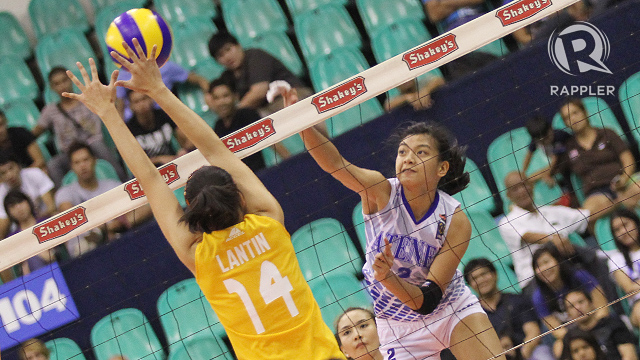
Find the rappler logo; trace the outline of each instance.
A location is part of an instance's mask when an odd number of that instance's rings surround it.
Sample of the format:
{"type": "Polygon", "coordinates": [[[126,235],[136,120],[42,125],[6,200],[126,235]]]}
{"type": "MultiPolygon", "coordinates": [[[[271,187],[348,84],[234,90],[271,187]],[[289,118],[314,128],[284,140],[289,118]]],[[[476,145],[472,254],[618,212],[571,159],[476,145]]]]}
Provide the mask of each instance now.
{"type": "Polygon", "coordinates": [[[590,23],[584,22],[578,22],[557,33],[554,31],[548,41],[548,53],[551,60],[560,70],[567,74],[575,76],[590,71],[598,71],[611,74],[611,72],[604,63],[608,59],[610,50],[610,44],[606,35],[599,29],[590,23]]]}

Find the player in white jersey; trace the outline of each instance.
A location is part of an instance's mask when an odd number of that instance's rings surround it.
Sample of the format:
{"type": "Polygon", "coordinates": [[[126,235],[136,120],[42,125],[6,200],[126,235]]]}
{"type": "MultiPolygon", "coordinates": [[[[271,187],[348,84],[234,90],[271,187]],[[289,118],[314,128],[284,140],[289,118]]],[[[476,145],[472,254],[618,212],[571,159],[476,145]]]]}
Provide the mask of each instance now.
{"type": "MultiPolygon", "coordinates": [[[[314,128],[305,129],[301,134],[306,147],[321,168],[361,196],[366,225],[367,243],[367,260],[363,270],[374,303],[382,354],[389,360],[437,358],[442,349],[449,348],[458,359],[488,359],[503,351],[496,333],[477,300],[464,283],[463,278],[457,267],[467,248],[471,233],[471,226],[459,203],[450,196],[466,187],[470,176],[464,172],[464,152],[442,127],[417,122],[399,134],[399,144],[396,161],[396,178],[387,179],[379,172],[358,167],[345,160],[334,145],[314,128]]],[[[287,105],[297,101],[295,91],[283,91],[287,105]]]]}

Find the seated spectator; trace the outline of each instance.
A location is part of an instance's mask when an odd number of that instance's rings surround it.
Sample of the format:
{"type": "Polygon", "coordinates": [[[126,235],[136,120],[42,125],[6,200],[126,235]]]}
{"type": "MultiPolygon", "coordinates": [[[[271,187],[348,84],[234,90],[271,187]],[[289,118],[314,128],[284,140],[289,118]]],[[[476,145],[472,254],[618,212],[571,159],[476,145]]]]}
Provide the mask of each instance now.
{"type": "Polygon", "coordinates": [[[410,105],[416,110],[423,110],[429,108],[434,104],[430,94],[445,84],[445,80],[441,76],[433,75],[428,73],[424,75],[409,81],[397,87],[399,94],[386,100],[385,105],[385,110],[390,111],[404,105],[410,105]]]}
{"type": "Polygon", "coordinates": [[[497,272],[492,262],[485,258],[478,258],[468,262],[464,269],[464,276],[466,281],[479,296],[480,303],[487,314],[491,323],[498,334],[508,334],[508,338],[511,343],[510,347],[531,340],[518,350],[524,359],[537,360],[554,360],[554,356],[549,346],[542,344],[540,339],[534,339],[541,333],[537,318],[531,302],[525,295],[504,293],[497,287],[497,272]]]}
{"type": "Polygon", "coordinates": [[[43,155],[36,141],[36,139],[30,131],[21,127],[8,127],[7,120],[3,112],[0,110],[0,151],[6,153],[12,154],[20,165],[24,168],[30,167],[39,168],[46,171],[46,163],[43,155]]]}
{"type": "MultiPolygon", "coordinates": [[[[8,235],[10,236],[35,225],[46,218],[36,218],[35,209],[31,200],[27,195],[18,190],[12,190],[4,197],[4,209],[15,229],[8,235]]],[[[49,264],[54,261],[62,259],[65,255],[60,248],[57,247],[49,251],[45,251],[25,261],[20,265],[21,275],[25,275],[49,264]]]]}
{"type": "MultiPolygon", "coordinates": [[[[534,152],[539,149],[547,156],[550,166],[546,168],[538,170],[537,173],[541,175],[541,180],[551,187],[555,184],[555,180],[548,170],[556,165],[558,156],[561,156],[566,150],[566,142],[570,139],[571,135],[565,131],[552,128],[551,123],[540,116],[534,116],[528,120],[525,126],[532,140],[529,144],[521,172],[527,174],[534,152]]],[[[530,177],[535,177],[535,174],[530,177]]]]}
{"type": "Polygon", "coordinates": [[[569,170],[579,178],[582,184],[582,191],[585,197],[582,207],[589,210],[593,221],[614,210],[615,206],[619,203],[629,208],[633,208],[640,198],[640,184],[636,184],[632,177],[636,170],[635,160],[626,143],[612,130],[605,128],[595,128],[590,124],[587,112],[581,99],[571,98],[562,105],[560,112],[566,126],[573,130],[574,136],[566,142],[566,151],[552,170],[553,174],[569,170]]]}
{"type": "MultiPolygon", "coordinates": [[[[170,90],[174,91],[177,84],[182,83],[188,83],[199,87],[205,93],[208,91],[209,83],[205,78],[200,75],[185,69],[178,64],[172,61],[167,61],[160,69],[161,76],[163,81],[170,90]]],[[[133,115],[129,103],[127,96],[127,89],[123,87],[117,87],[116,92],[117,95],[116,106],[122,117],[125,121],[129,121],[133,115]]],[[[122,67],[119,72],[118,80],[126,81],[131,79],[131,75],[126,68],[122,67]]],[[[153,101],[154,108],[159,109],[159,106],[153,101]]]]}
{"type": "MultiPolygon", "coordinates": [[[[261,119],[260,115],[253,109],[249,108],[237,108],[237,103],[238,99],[232,84],[228,83],[221,79],[216,79],[211,83],[209,91],[207,95],[207,101],[212,111],[217,114],[218,118],[214,128],[215,133],[221,138],[243,128],[248,125],[261,119]]],[[[258,152],[242,159],[242,160],[251,170],[255,172],[266,167],[265,162],[261,152],[258,152]]],[[[289,151],[280,142],[274,146],[277,153],[284,159],[290,157],[289,151]]]]}
{"type": "MultiPolygon", "coordinates": [[[[48,173],[58,189],[60,187],[63,177],[69,170],[68,153],[70,145],[74,142],[79,141],[87,143],[98,158],[109,161],[116,170],[121,180],[127,179],[124,170],[113,153],[104,142],[101,120],[87,108],[80,101],[61,96],[61,102],[54,104],[48,104],[43,109],[37,124],[33,131],[33,135],[37,137],[48,130],[52,130],[59,153],[48,162],[48,173]]],[[[59,67],[54,67],[50,72],[48,77],[51,88],[59,95],[65,92],[73,92],[72,82],[66,74],[66,69],[59,67]]]]}
{"type": "Polygon", "coordinates": [[[563,341],[563,351],[560,360],[607,360],[606,356],[600,347],[594,336],[589,333],[576,328],[569,330],[563,341]]]}
{"type": "Polygon", "coordinates": [[[300,100],[309,96],[314,92],[308,87],[277,59],[268,53],[260,49],[243,49],[235,37],[226,32],[220,32],[213,35],[209,43],[209,50],[214,59],[228,70],[221,76],[225,79],[232,79],[239,96],[238,108],[255,108],[263,118],[285,107],[282,100],[276,100],[271,104],[267,104],[266,97],[270,83],[277,80],[284,80],[297,90],[300,100]]]}
{"type": "Polygon", "coordinates": [[[506,195],[513,204],[511,211],[502,218],[499,224],[499,230],[512,255],[516,275],[521,286],[528,294],[532,291],[531,280],[534,276],[534,270],[531,266],[532,260],[532,254],[546,243],[553,243],[564,256],[580,255],[574,260],[589,264],[598,277],[608,275],[608,269],[596,257],[595,251],[573,245],[567,237],[573,232],[582,233],[587,229],[589,216],[589,212],[582,209],[574,209],[564,206],[546,205],[538,206],[533,202],[534,192],[533,182],[523,177],[518,171],[508,173],[504,180],[507,190],[506,195]]]}
{"type": "Polygon", "coordinates": [[[50,351],[41,340],[37,339],[31,339],[24,342],[20,345],[19,354],[21,360],[50,360],[50,351]]]}
{"type": "MultiPolygon", "coordinates": [[[[422,0],[428,17],[431,23],[436,24],[444,33],[483,15],[486,11],[484,0],[422,0]]],[[[498,58],[495,55],[480,51],[474,51],[463,56],[448,63],[447,67],[449,71],[450,78],[454,80],[473,72],[494,61],[498,58]]]]}
{"type": "MultiPolygon", "coordinates": [[[[77,181],[60,188],[55,196],[55,202],[61,212],[68,210],[92,198],[102,194],[120,185],[120,181],[109,179],[98,179],[95,171],[97,159],[89,146],[82,143],[75,143],[70,146],[69,154],[72,171],[77,175],[77,181]]],[[[128,230],[132,225],[141,223],[151,216],[150,208],[146,205],[141,208],[130,212],[111,221],[106,224],[106,234],[101,233],[100,228],[68,241],[65,244],[71,257],[77,257],[91,250],[105,242],[109,238],[114,238],[116,233],[128,230]]]]}
{"type": "MultiPolygon", "coordinates": [[[[345,310],[343,314],[338,317],[336,321],[336,338],[342,351],[348,359],[361,360],[382,360],[385,358],[379,350],[380,345],[374,313],[366,309],[357,307],[353,307],[345,310]]],[[[390,359],[394,358],[393,354],[388,354],[390,359]]]]}
{"type": "MultiPolygon", "coordinates": [[[[634,211],[623,208],[618,208],[611,214],[610,223],[614,241],[618,251],[609,252],[609,268],[617,285],[627,294],[640,290],[640,273],[637,262],[640,261],[640,245],[639,238],[640,220],[634,211]]],[[[628,299],[631,309],[630,321],[635,328],[640,327],[640,293],[637,293],[628,299]]]]}
{"type": "Polygon", "coordinates": [[[133,91],[128,91],[127,96],[133,116],[127,124],[129,129],[150,159],[157,166],[167,163],[181,156],[194,149],[192,144],[164,111],[160,109],[154,109],[153,104],[153,100],[147,95],[133,91]],[[174,136],[181,147],[179,151],[174,150],[172,140],[174,136]]]}
{"type": "MultiPolygon", "coordinates": [[[[564,300],[566,294],[572,290],[581,289],[590,295],[596,308],[600,308],[595,315],[598,319],[608,317],[609,311],[607,301],[599,282],[589,272],[575,267],[563,258],[553,244],[547,244],[535,251],[533,255],[533,266],[535,270],[535,281],[537,286],[532,295],[532,301],[537,315],[550,330],[556,328],[568,320],[564,300]]],[[[556,340],[562,340],[566,332],[566,328],[559,328],[552,333],[556,340]]]]}
{"type": "MultiPolygon", "coordinates": [[[[607,360],[638,360],[635,336],[629,330],[621,319],[617,315],[613,314],[603,318],[599,318],[595,312],[591,313],[595,308],[590,295],[581,289],[576,289],[567,293],[564,299],[564,303],[570,320],[574,320],[579,319],[573,324],[569,325],[568,331],[575,327],[592,334],[605,354],[607,360]]],[[[554,351],[558,357],[562,354],[563,342],[557,342],[554,351]]]]}
{"type": "MultiPolygon", "coordinates": [[[[54,185],[50,178],[39,168],[28,168],[22,169],[14,157],[9,154],[0,152],[0,200],[4,201],[6,194],[13,189],[19,190],[28,196],[33,203],[37,218],[43,218],[48,217],[56,213],[56,208],[53,193],[54,185]]],[[[0,208],[0,239],[5,238],[10,230],[10,221],[2,206],[0,208]]]]}

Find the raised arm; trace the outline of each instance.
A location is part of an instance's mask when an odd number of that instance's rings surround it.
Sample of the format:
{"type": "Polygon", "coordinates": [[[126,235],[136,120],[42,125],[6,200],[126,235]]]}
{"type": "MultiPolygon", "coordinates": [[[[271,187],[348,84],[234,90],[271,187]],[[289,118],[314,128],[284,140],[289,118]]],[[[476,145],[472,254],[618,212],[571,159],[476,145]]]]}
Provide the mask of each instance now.
{"type": "MultiPolygon", "coordinates": [[[[330,174],[348,188],[357,193],[361,196],[363,207],[363,211],[367,214],[372,214],[384,208],[389,200],[391,189],[391,185],[381,173],[377,171],[361,168],[352,164],[342,157],[335,145],[328,140],[323,134],[314,127],[310,127],[300,133],[306,148],[313,158],[324,171],[330,174]]],[[[285,106],[289,106],[297,101],[297,95],[294,89],[284,93],[285,101],[285,106]]]]}
{"type": "Polygon", "coordinates": [[[248,213],[258,214],[271,217],[283,223],[285,218],[278,202],[257,177],[243,162],[228,149],[211,128],[202,118],[180,101],[163,83],[155,58],[155,47],[147,59],[137,40],[133,39],[139,58],[125,43],[124,45],[132,61],[128,61],[115,52],[111,53],[132,75],[131,80],[115,82],[117,86],[122,86],[148,95],[158,103],[161,107],[173,120],[187,137],[201,152],[210,164],[225,169],[233,178],[244,197],[248,213]]]}
{"type": "Polygon", "coordinates": [[[152,163],[122,120],[115,106],[116,92],[115,82],[118,75],[117,71],[113,72],[109,85],[105,86],[99,81],[94,59],[89,59],[91,70],[91,79],[80,62],[76,63],[83,77],[84,85],[71,72],[67,71],[68,76],[80,90],[81,94],[62,93],[66,97],[79,100],[101,118],[115,142],[116,147],[145,192],[155,217],[163,233],[181,261],[193,272],[195,268],[195,249],[200,235],[191,233],[186,225],[178,221],[184,213],[173,193],[166,184],[159,172],[152,163]]]}

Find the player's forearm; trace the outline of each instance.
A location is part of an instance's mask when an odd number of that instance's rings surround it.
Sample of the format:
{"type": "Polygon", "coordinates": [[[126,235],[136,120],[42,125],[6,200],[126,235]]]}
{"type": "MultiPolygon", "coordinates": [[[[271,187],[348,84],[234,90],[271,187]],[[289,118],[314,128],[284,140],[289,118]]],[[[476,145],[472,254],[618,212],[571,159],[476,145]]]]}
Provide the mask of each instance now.
{"type": "Polygon", "coordinates": [[[390,291],[402,302],[414,310],[420,309],[423,302],[423,294],[418,286],[411,284],[400,278],[394,273],[391,270],[388,277],[380,282],[386,288],[390,291]]]}
{"type": "Polygon", "coordinates": [[[345,167],[347,163],[339,152],[335,145],[331,142],[314,127],[310,127],[300,133],[306,148],[309,153],[324,171],[331,174],[345,167]]]}
{"type": "Polygon", "coordinates": [[[252,85],[249,90],[241,99],[238,104],[238,107],[243,108],[259,108],[265,103],[266,95],[268,91],[269,87],[269,82],[263,82],[252,85]]]}

